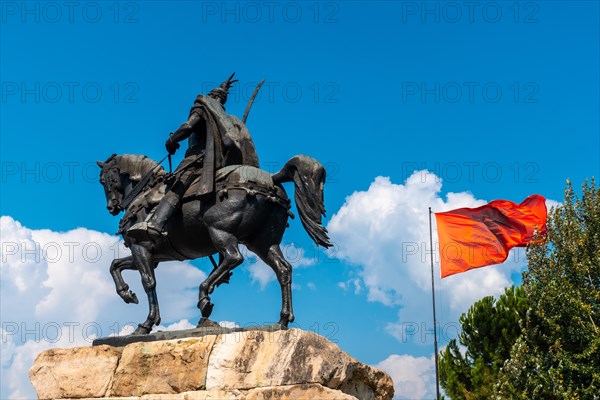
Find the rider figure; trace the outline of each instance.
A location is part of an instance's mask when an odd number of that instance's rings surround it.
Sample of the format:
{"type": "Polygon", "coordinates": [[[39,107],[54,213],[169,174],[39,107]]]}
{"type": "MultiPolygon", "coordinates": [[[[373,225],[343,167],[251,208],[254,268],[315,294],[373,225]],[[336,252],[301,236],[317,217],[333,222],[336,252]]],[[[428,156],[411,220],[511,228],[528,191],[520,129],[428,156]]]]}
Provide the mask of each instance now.
{"type": "Polygon", "coordinates": [[[231,121],[240,121],[225,113],[224,106],[227,100],[228,91],[234,82],[233,75],[218,87],[214,89],[206,96],[199,94],[190,111],[189,118],[173,133],[169,137],[166,142],[166,149],[171,156],[180,146],[178,142],[188,138],[188,148],[182,161],[173,174],[175,181],[147,220],[135,224],[127,231],[131,236],[166,235],[164,228],[168,219],[178,207],[186,190],[193,181],[200,175],[201,179],[197,195],[201,196],[214,192],[214,174],[217,169],[227,164],[258,164],[253,144],[248,134],[248,139],[251,146],[250,153],[250,163],[244,155],[244,150],[240,150],[235,134],[230,138],[231,121]],[[252,156],[256,159],[254,163],[252,156]]]}

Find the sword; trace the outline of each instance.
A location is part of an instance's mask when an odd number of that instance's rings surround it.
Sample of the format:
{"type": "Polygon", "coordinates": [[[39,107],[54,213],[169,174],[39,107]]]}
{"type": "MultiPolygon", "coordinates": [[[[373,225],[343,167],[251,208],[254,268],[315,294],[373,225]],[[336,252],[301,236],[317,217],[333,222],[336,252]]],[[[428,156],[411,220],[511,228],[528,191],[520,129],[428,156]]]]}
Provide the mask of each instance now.
{"type": "Polygon", "coordinates": [[[263,84],[265,80],[263,78],[263,80],[259,82],[252,95],[246,108],[243,116],[242,121],[245,125],[249,113],[254,101],[257,94],[263,84]]]}

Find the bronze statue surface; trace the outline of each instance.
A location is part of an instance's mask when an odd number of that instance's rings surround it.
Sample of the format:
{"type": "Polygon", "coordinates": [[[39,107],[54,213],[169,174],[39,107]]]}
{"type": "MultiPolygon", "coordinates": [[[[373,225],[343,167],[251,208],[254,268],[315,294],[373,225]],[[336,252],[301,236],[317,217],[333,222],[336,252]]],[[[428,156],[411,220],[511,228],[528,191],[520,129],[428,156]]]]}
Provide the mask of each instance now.
{"type": "Polygon", "coordinates": [[[228,282],[233,270],[244,261],[238,246],[242,243],[273,269],[281,286],[282,302],[279,323],[284,328],[294,320],[292,308],[292,267],[282,254],[280,244],[290,216],[290,201],[281,183],[294,182],[296,203],[302,224],[316,244],[326,247],[331,246],[321,218],[325,215],[323,192],[326,175],[324,167],[315,159],[304,155],[293,156],[278,173],[272,174],[260,169],[254,145],[244,122],[224,111],[227,92],[233,83],[232,76],[207,96],[198,96],[185,123],[167,139],[166,148],[171,155],[179,148],[178,142],[187,138],[189,145],[185,157],[173,174],[169,174],[156,162],[142,155],[113,155],[104,162],[97,162],[101,168],[100,181],[104,187],[108,210],[113,216],[125,211],[118,230],[131,252],[131,256],[113,260],[110,269],[119,296],[127,303],[138,303],[138,299],[123,279],[121,272],[126,269],[139,270],[149,303],[149,311],[146,321],[139,325],[134,334],[148,334],[160,321],[160,316],[154,270],[162,261],[194,259],[218,254],[218,263],[199,288],[198,306],[202,315],[199,326],[207,326],[213,307],[209,297],[216,286],[228,282]]]}

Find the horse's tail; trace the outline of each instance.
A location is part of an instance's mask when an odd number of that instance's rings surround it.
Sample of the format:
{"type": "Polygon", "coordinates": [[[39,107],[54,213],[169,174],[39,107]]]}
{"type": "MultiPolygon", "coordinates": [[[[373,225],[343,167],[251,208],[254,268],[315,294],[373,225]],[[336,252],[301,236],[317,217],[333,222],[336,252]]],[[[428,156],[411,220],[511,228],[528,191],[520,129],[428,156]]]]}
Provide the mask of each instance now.
{"type": "Polygon", "coordinates": [[[279,172],[275,173],[272,177],[275,184],[294,181],[295,187],[295,200],[303,226],[315,243],[326,248],[333,246],[329,240],[326,229],[322,224],[322,216],[325,216],[325,212],[323,196],[323,189],[326,178],[326,172],[324,167],[316,160],[308,156],[302,155],[297,155],[290,159],[279,172]]]}

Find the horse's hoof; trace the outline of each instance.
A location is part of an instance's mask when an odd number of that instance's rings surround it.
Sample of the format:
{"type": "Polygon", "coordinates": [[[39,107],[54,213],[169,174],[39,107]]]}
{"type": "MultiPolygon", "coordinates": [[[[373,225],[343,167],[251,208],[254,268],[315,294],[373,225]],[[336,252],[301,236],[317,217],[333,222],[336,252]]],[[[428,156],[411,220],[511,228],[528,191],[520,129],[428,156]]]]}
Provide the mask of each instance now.
{"type": "Polygon", "coordinates": [[[197,328],[220,328],[220,325],[217,323],[205,317],[202,317],[199,321],[197,325],[197,328]]]}
{"type": "Polygon", "coordinates": [[[145,335],[150,333],[151,332],[151,328],[149,328],[141,324],[139,324],[137,329],[131,334],[134,335],[145,335]]]}
{"type": "Polygon", "coordinates": [[[287,319],[281,318],[278,323],[278,325],[280,325],[283,330],[287,330],[288,328],[289,321],[287,319]]]}
{"type": "Polygon", "coordinates": [[[295,319],[293,314],[289,315],[287,315],[281,314],[279,322],[279,324],[283,327],[287,329],[288,328],[288,324],[293,322],[294,320],[295,319]]]}
{"type": "Polygon", "coordinates": [[[200,309],[202,316],[206,318],[210,317],[211,314],[214,306],[215,305],[211,303],[207,297],[203,297],[198,303],[198,308],[200,309]]]}
{"type": "Polygon", "coordinates": [[[130,290],[127,290],[129,291],[119,293],[120,297],[124,300],[124,302],[128,304],[132,303],[136,304],[140,303],[135,293],[130,290]]]}

